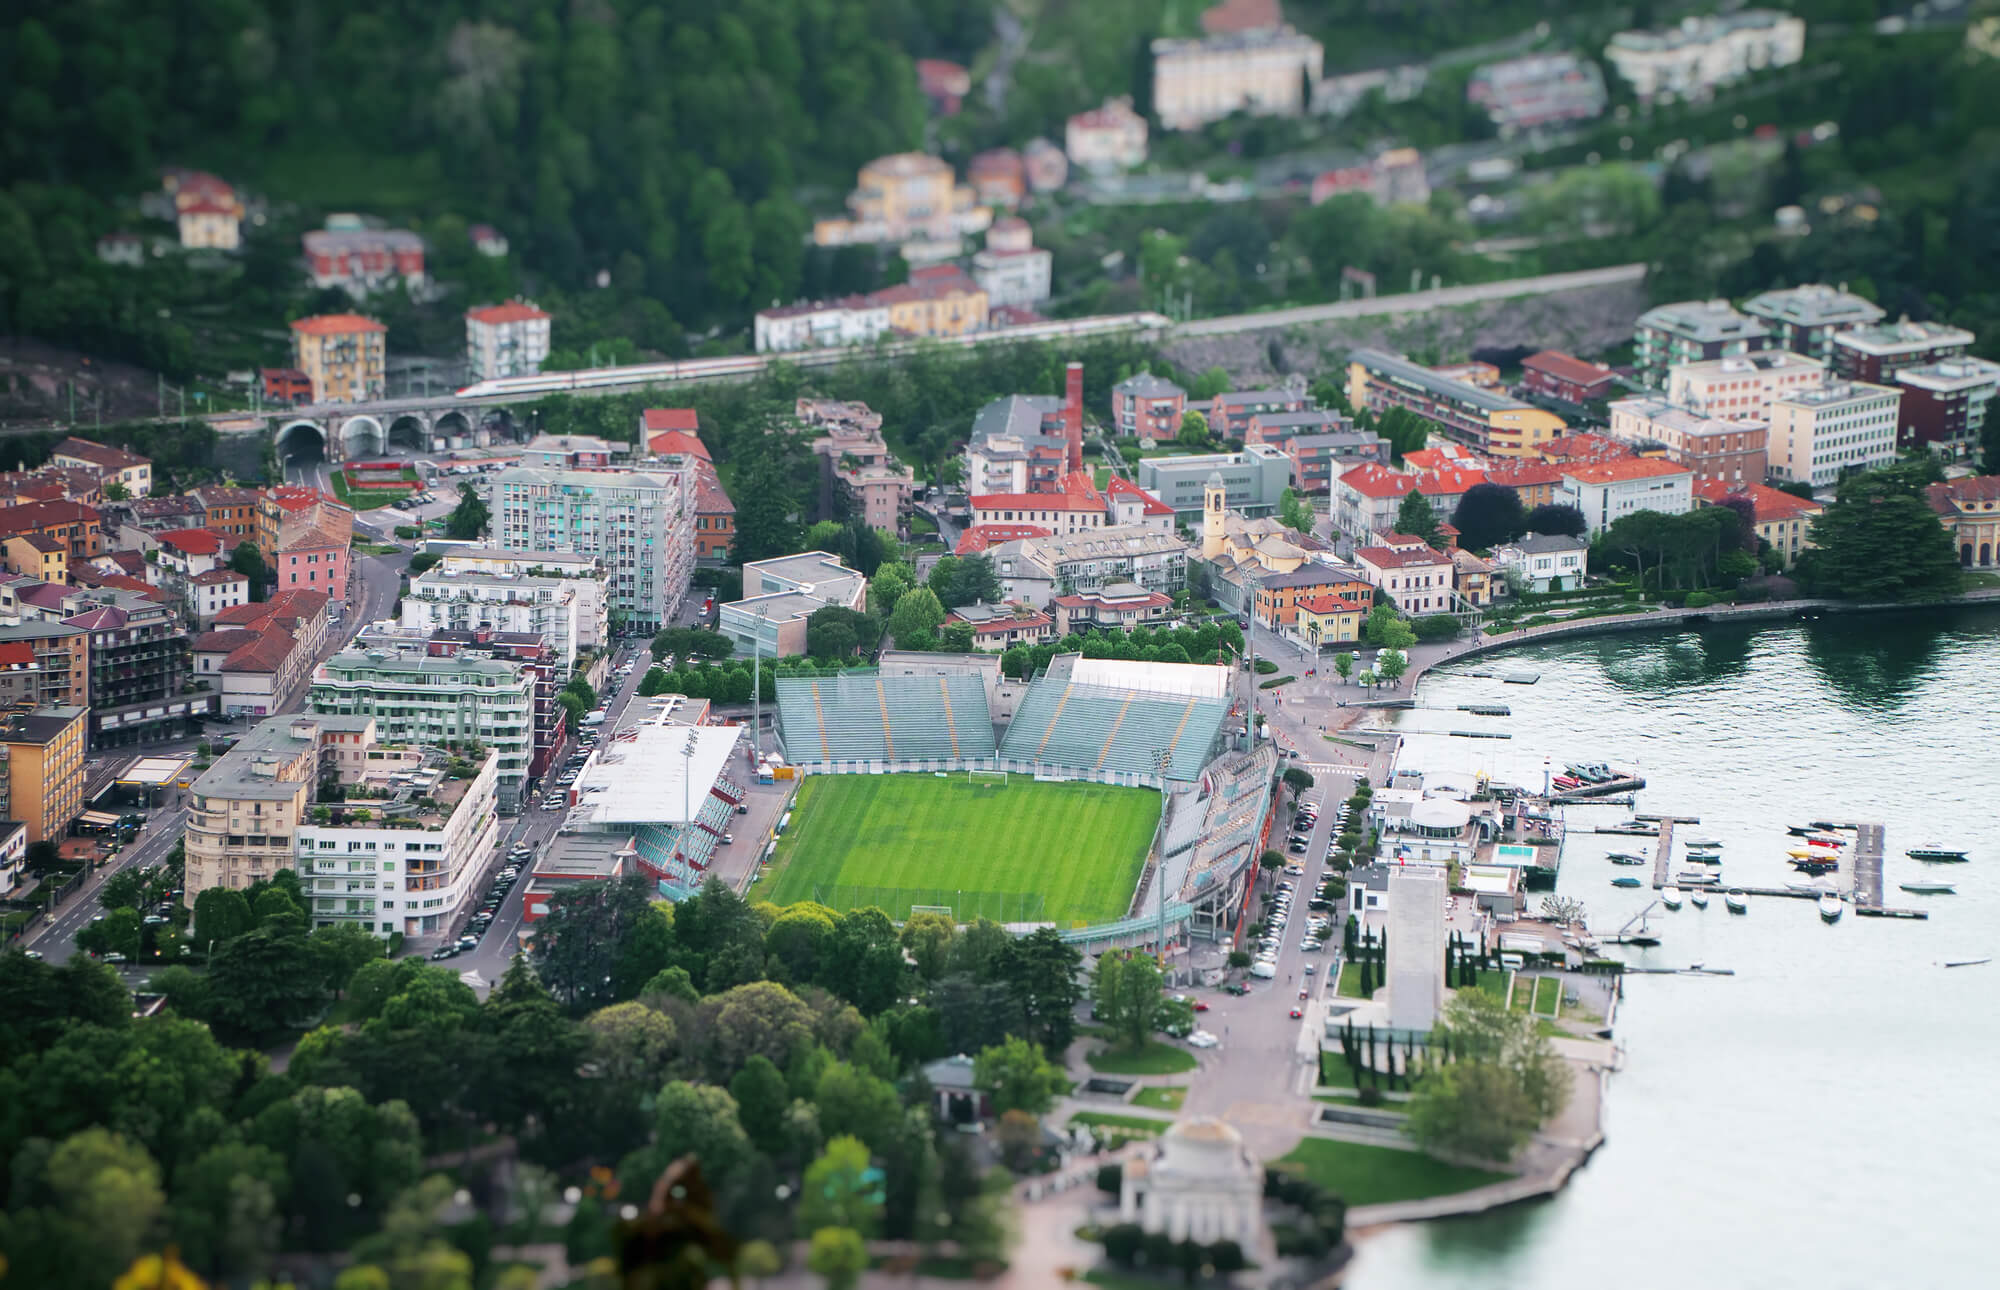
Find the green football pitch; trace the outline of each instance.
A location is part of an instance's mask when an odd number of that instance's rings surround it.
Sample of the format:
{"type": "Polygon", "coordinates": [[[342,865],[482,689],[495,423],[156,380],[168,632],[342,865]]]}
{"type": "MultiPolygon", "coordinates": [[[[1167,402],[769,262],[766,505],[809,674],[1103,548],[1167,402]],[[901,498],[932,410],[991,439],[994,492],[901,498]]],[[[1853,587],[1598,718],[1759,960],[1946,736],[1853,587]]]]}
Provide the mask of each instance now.
{"type": "Polygon", "coordinates": [[[810,776],[801,787],[788,831],[780,839],[770,867],[748,897],[780,904],[814,900],[837,909],[878,905],[894,919],[907,919],[912,906],[949,906],[961,922],[985,915],[999,921],[1049,921],[1064,926],[1113,921],[1126,915],[1162,806],[1154,790],[1081,783],[1039,783],[1017,774],[1004,785],[971,784],[962,771],[943,778],[925,774],[810,776]]]}

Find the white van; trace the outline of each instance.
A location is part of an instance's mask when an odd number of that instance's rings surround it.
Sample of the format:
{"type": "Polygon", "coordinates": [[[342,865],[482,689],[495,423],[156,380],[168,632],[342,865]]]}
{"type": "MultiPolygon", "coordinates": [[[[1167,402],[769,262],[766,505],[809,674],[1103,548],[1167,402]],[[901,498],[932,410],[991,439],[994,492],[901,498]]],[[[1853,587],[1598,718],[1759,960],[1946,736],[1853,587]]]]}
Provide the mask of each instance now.
{"type": "Polygon", "coordinates": [[[1249,970],[1251,976],[1263,979],[1271,979],[1275,977],[1275,961],[1260,960],[1253,963],[1249,970]]]}
{"type": "Polygon", "coordinates": [[[1524,960],[1521,954],[1515,953],[1506,953],[1501,956],[1500,962],[1504,969],[1518,971],[1524,966],[1524,960]]]}
{"type": "Polygon", "coordinates": [[[602,725],[607,718],[606,712],[601,709],[590,712],[583,718],[582,725],[586,727],[594,727],[602,725]]]}

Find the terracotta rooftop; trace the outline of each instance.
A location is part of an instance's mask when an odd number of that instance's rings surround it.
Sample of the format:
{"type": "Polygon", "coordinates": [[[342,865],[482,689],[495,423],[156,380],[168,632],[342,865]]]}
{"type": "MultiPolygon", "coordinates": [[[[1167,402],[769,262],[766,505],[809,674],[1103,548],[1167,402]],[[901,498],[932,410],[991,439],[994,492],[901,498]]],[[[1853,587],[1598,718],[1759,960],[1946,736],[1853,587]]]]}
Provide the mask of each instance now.
{"type": "Polygon", "coordinates": [[[1523,368],[1541,372],[1559,380],[1581,385],[1589,385],[1611,376],[1611,369],[1607,366],[1587,362],[1560,351],[1543,350],[1522,360],[1523,368]]]}
{"type": "Polygon", "coordinates": [[[1355,559],[1364,561],[1380,569],[1401,568],[1415,566],[1431,566],[1449,563],[1449,557],[1427,547],[1421,550],[1397,550],[1386,547],[1366,547],[1355,550],[1355,559]]]}
{"type": "Polygon", "coordinates": [[[1658,458],[1630,458],[1622,460],[1601,461],[1563,467],[1564,475],[1583,483],[1604,484],[1649,478],[1659,478],[1676,475],[1691,475],[1689,468],[1658,458]]]}
{"type": "Polygon", "coordinates": [[[649,408],[642,411],[642,427],[648,431],[681,430],[698,433],[698,414],[694,408],[649,408]]]}
{"type": "Polygon", "coordinates": [[[1404,496],[1418,486],[1417,476],[1394,471],[1377,463],[1369,462],[1357,466],[1341,475],[1341,484],[1368,497],[1379,499],[1404,496]]]}
{"type": "Polygon", "coordinates": [[[1749,497],[1754,507],[1754,523],[1768,523],[1818,514],[1823,508],[1819,503],[1761,484],[1753,484],[1732,488],[1721,481],[1709,480],[1694,485],[1695,496],[1711,504],[1720,504],[1729,496],[1740,495],[1749,497]]]}
{"type": "Polygon", "coordinates": [[[1008,523],[973,524],[964,531],[954,549],[954,554],[963,555],[982,553],[991,547],[1009,541],[1030,538],[1052,536],[1052,530],[1040,525],[1008,523]]]}
{"type": "Polygon", "coordinates": [[[318,316],[296,320],[290,324],[292,330],[303,334],[318,335],[333,335],[360,332],[386,333],[386,326],[372,319],[353,313],[344,313],[318,316]]]}
{"type": "Polygon", "coordinates": [[[531,305],[518,301],[513,301],[502,304],[468,309],[466,315],[467,319],[484,324],[494,325],[551,318],[549,314],[531,305]]]}
{"type": "Polygon", "coordinates": [[[157,535],[160,543],[182,553],[193,555],[217,555],[223,547],[223,538],[213,531],[205,528],[189,528],[169,531],[157,535]]]}

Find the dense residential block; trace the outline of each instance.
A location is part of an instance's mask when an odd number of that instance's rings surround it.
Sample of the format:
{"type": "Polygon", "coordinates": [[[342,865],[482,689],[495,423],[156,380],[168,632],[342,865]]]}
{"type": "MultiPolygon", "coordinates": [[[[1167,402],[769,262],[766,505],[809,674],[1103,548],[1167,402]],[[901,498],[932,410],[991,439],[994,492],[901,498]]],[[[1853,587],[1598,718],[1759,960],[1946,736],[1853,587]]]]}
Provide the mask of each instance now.
{"type": "Polygon", "coordinates": [[[1898,448],[1907,449],[1921,446],[1948,458],[1963,459],[1977,452],[1994,396],[2000,392],[2000,365],[1983,359],[1960,357],[1918,366],[1901,367],[1892,374],[1893,384],[1901,389],[1898,448]]]}
{"type": "Polygon", "coordinates": [[[1725,420],[1674,406],[1665,400],[1644,397],[1619,400],[1610,404],[1609,435],[1637,450],[1663,449],[1667,458],[1692,470],[1697,486],[1710,481],[1732,488],[1761,483],[1767,473],[1769,428],[1767,420],[1741,419],[1725,420]]]}
{"type": "Polygon", "coordinates": [[[1631,30],[1614,34],[1605,50],[1605,58],[1642,102],[1708,99],[1718,89],[1758,71],[1785,67],[1797,63],[1803,56],[1806,26],[1802,18],[1768,9],[1749,9],[1730,14],[1685,17],[1678,25],[1661,30],[1631,30]]]}
{"type": "Polygon", "coordinates": [[[1772,402],[1769,457],[1772,474],[1780,479],[1807,483],[1816,488],[1834,483],[1845,474],[1891,464],[1897,455],[1900,389],[1857,382],[1845,382],[1791,393],[1772,402]]]}
{"type": "Polygon", "coordinates": [[[1831,364],[1833,339],[1840,332],[1877,324],[1886,312],[1872,302],[1845,289],[1821,284],[1809,284],[1759,293],[1745,301],[1742,308],[1745,314],[1765,320],[1772,333],[1772,347],[1791,351],[1826,364],[1831,364]]]}
{"type": "Polygon", "coordinates": [[[383,398],[386,386],[386,326],[374,320],[350,313],[303,318],[291,323],[293,367],[305,374],[312,388],[312,403],[357,402],[383,398]]]}
{"type": "Polygon", "coordinates": [[[491,477],[492,543],[507,552],[567,551],[594,558],[605,567],[614,626],[653,633],[673,618],[685,597],[695,558],[694,529],[698,492],[692,467],[650,467],[643,471],[580,471],[524,467],[506,469],[491,477]]]}
{"type": "Polygon", "coordinates": [[[46,706],[0,712],[0,817],[25,824],[28,842],[60,841],[84,805],[84,762],[88,729],[87,708],[80,706],[46,706]]]}
{"type": "Polygon", "coordinates": [[[1657,306],[1641,315],[1634,327],[1634,372],[1648,388],[1665,388],[1672,367],[1758,351],[1772,347],[1772,333],[1764,321],[1738,312],[1727,300],[1679,302],[1657,306]]]}
{"type": "Polygon", "coordinates": [[[1401,356],[1366,348],[1349,352],[1347,392],[1349,405],[1357,410],[1365,408],[1378,416],[1394,406],[1406,409],[1436,424],[1443,435],[1476,451],[1496,457],[1532,457],[1540,445],[1565,433],[1568,424],[1558,415],[1506,394],[1447,378],[1401,356]]]}
{"type": "Polygon", "coordinates": [[[1897,322],[1858,327],[1835,333],[1831,341],[1833,366],[1839,378],[1885,384],[1899,369],[1927,365],[1966,355],[1975,338],[1970,331],[1938,322],[1913,322],[1906,318],[1897,322]]]}

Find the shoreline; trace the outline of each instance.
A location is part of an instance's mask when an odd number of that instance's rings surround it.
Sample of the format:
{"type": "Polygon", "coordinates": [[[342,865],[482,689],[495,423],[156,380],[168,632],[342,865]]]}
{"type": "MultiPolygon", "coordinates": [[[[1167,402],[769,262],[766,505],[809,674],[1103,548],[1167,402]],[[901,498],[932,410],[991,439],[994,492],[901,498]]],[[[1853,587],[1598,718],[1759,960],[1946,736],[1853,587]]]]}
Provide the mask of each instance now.
{"type": "Polygon", "coordinates": [[[1693,630],[1725,623],[1807,618],[1829,615],[1878,614],[2000,605],[2000,588],[1979,588],[1947,600],[1908,602],[1855,602],[1821,599],[1804,599],[1689,609],[1669,609],[1548,624],[1463,643],[1452,642],[1422,658],[1414,657],[1421,647],[1412,650],[1411,666],[1393,693],[1401,695],[1405,685],[1412,698],[1419,682],[1434,666],[1494,654],[1539,641],[1657,630],[1672,631],[1693,630]]]}

